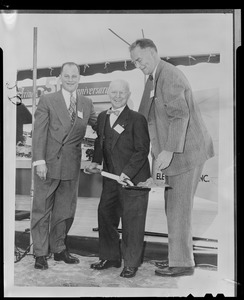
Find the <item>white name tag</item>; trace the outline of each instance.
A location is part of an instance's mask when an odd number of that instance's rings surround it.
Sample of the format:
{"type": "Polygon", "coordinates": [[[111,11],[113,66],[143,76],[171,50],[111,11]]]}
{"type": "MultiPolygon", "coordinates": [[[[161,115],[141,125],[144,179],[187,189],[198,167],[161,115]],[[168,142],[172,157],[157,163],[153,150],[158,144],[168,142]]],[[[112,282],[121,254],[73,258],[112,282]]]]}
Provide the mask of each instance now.
{"type": "Polygon", "coordinates": [[[151,90],[150,94],[150,98],[153,98],[154,96],[154,90],[155,89],[151,90]]]}
{"type": "Polygon", "coordinates": [[[121,125],[117,124],[114,128],[114,130],[118,132],[120,134],[125,130],[121,125]]]}
{"type": "Polygon", "coordinates": [[[82,111],[78,111],[78,117],[82,119],[83,119],[83,112],[82,111]]]}

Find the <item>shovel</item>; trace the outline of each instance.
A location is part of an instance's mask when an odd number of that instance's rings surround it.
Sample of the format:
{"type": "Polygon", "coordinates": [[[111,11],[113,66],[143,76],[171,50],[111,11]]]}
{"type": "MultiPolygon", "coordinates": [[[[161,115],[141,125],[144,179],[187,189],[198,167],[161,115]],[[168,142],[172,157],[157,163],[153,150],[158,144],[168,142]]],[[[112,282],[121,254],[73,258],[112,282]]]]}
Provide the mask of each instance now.
{"type": "MultiPolygon", "coordinates": [[[[104,177],[112,179],[117,181],[119,180],[119,176],[102,170],[97,168],[89,169],[90,168],[85,168],[84,171],[84,173],[89,174],[100,174],[104,177]]],[[[124,181],[123,188],[130,190],[137,190],[150,191],[151,189],[152,188],[140,186],[135,186],[129,179],[125,179],[124,181]]]]}

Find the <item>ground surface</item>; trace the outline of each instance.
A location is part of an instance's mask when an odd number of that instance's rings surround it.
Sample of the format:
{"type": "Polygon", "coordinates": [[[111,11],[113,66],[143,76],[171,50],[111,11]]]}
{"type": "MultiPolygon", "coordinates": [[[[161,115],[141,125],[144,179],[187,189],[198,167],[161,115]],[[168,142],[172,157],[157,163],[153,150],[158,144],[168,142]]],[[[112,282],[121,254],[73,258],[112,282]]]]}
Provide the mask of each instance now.
{"type": "Polygon", "coordinates": [[[231,283],[224,282],[219,276],[217,269],[209,266],[196,267],[194,275],[174,278],[155,276],[155,268],[154,261],[144,262],[139,269],[135,277],[128,279],[119,276],[123,267],[119,268],[112,268],[105,270],[97,271],[90,268],[90,264],[98,260],[98,257],[90,257],[74,255],[80,259],[80,263],[76,265],[69,265],[62,262],[55,262],[52,257],[48,259],[49,268],[43,271],[34,269],[34,259],[32,255],[27,255],[18,262],[14,263],[14,282],[15,288],[21,287],[20,291],[33,292],[36,297],[49,290],[49,296],[61,294],[62,295],[77,295],[82,296],[86,295],[97,296],[147,296],[186,296],[190,294],[197,296],[203,296],[207,293],[215,295],[218,293],[231,292],[231,283]],[[35,289],[30,288],[35,287],[35,289]]]}

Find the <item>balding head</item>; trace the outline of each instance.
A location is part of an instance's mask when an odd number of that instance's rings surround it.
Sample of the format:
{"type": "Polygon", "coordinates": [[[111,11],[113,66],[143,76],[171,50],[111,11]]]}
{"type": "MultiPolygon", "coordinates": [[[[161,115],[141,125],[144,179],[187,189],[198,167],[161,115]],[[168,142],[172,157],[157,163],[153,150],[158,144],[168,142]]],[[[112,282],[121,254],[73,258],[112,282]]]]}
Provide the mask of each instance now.
{"type": "Polygon", "coordinates": [[[118,86],[123,89],[127,92],[130,92],[130,88],[129,83],[125,80],[121,79],[117,79],[112,81],[111,81],[109,86],[108,91],[112,88],[116,86],[118,87],[118,86]]]}
{"type": "Polygon", "coordinates": [[[125,80],[122,79],[112,80],[111,82],[108,89],[108,95],[109,97],[113,108],[116,109],[124,106],[127,104],[128,100],[130,97],[130,90],[129,83],[125,80]]]}

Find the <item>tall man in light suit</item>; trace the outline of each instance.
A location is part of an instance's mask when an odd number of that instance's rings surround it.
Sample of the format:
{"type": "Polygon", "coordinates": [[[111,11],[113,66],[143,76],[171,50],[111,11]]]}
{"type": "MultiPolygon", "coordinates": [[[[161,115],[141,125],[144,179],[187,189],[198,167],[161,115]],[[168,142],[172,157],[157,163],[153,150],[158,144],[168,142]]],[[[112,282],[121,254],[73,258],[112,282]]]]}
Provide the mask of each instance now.
{"type": "Polygon", "coordinates": [[[127,278],[134,277],[142,260],[143,247],[145,224],[148,201],[148,191],[142,190],[127,190],[123,186],[128,179],[136,185],[140,182],[145,182],[150,176],[150,168],[148,158],[150,142],[147,124],[145,117],[139,113],[129,109],[127,102],[130,96],[130,91],[128,82],[121,80],[115,80],[110,83],[108,94],[113,108],[106,111],[101,112],[98,117],[98,136],[95,143],[93,162],[89,168],[96,168],[98,164],[103,163],[103,170],[118,175],[119,181],[103,177],[103,188],[98,209],[99,243],[99,261],[91,265],[91,268],[98,270],[121,266],[121,259],[123,256],[124,262],[124,268],[119,276],[127,278]],[[119,234],[117,230],[121,218],[122,224],[122,256],[120,252],[119,234]]]}
{"type": "Polygon", "coordinates": [[[77,94],[77,88],[79,83],[80,75],[79,66],[72,62],[67,62],[61,68],[61,76],[62,88],[59,92],[43,95],[40,99],[35,114],[35,119],[33,137],[33,163],[35,167],[34,188],[34,196],[31,223],[31,231],[33,242],[33,248],[36,259],[35,264],[35,268],[40,269],[47,269],[48,265],[46,257],[50,252],[54,254],[54,260],[59,261],[63,261],[68,264],[79,263],[78,259],[70,254],[66,248],[65,239],[74,219],[77,201],[81,156],[81,143],[86,131],[87,124],[95,126],[97,117],[91,100],[77,94]]]}
{"type": "Polygon", "coordinates": [[[176,276],[189,275],[193,274],[195,264],[193,254],[191,218],[194,196],[205,161],[214,156],[213,144],[210,136],[204,124],[197,104],[194,100],[192,91],[189,83],[183,73],[176,67],[160,59],[155,45],[151,39],[141,39],[134,42],[129,48],[132,60],[135,64],[148,78],[144,91],[139,109],[139,112],[143,113],[148,121],[149,131],[152,148],[152,154],[156,167],[164,172],[167,182],[171,188],[165,189],[165,210],[167,218],[168,232],[168,260],[156,264],[160,268],[155,271],[156,275],[163,276],[176,276]]]}

